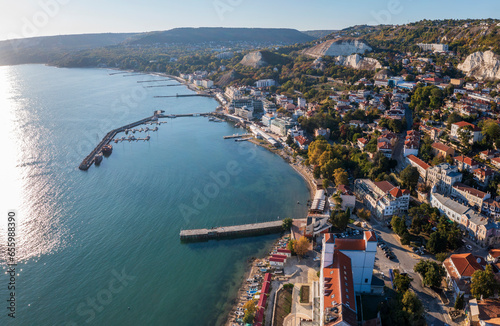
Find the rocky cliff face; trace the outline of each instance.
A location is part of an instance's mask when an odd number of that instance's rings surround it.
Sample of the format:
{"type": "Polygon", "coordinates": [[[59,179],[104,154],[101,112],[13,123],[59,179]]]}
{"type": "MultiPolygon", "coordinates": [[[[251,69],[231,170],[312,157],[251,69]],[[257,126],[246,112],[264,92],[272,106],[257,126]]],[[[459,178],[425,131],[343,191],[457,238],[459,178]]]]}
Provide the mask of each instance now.
{"type": "Polygon", "coordinates": [[[375,70],[383,67],[378,60],[371,58],[362,57],[361,55],[357,54],[352,54],[346,57],[342,56],[337,57],[337,63],[341,65],[361,70],[375,70]]]}
{"type": "Polygon", "coordinates": [[[240,64],[247,66],[249,66],[255,68],[260,68],[267,65],[268,64],[263,58],[263,54],[259,51],[254,51],[256,52],[251,52],[244,56],[242,60],[241,59],[240,64]]]}
{"type": "Polygon", "coordinates": [[[365,43],[361,41],[357,40],[329,40],[310,48],[303,51],[304,54],[309,56],[318,58],[324,56],[349,56],[355,53],[362,54],[367,51],[371,51],[373,49],[365,43]]]}
{"type": "Polygon", "coordinates": [[[475,78],[479,80],[487,80],[500,79],[500,57],[491,51],[487,51],[485,52],[476,52],[469,55],[463,63],[459,64],[457,68],[463,72],[467,74],[467,76],[475,78]]]}

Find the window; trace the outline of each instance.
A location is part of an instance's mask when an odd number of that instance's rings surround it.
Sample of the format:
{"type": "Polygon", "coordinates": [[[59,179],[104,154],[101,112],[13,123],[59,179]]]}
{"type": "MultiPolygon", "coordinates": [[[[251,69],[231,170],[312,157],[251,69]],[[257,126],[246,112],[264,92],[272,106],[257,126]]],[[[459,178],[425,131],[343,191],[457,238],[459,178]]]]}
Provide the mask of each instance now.
{"type": "Polygon", "coordinates": [[[366,277],[365,279],[365,283],[368,283],[368,279],[366,277]]]}

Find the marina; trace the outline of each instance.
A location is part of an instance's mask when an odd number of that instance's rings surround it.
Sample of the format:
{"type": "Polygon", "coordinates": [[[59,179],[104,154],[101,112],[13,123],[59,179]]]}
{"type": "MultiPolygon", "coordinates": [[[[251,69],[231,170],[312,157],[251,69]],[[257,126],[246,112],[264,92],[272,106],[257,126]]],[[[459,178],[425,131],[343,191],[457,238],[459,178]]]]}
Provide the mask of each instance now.
{"type": "Polygon", "coordinates": [[[254,135],[250,134],[235,134],[228,136],[224,136],[223,139],[236,139],[246,137],[251,137],[254,135]]]}
{"type": "Polygon", "coordinates": [[[206,229],[207,228],[202,229],[180,230],[180,240],[184,242],[197,241],[205,241],[224,238],[236,238],[240,237],[262,235],[282,232],[282,223],[281,219],[276,221],[231,226],[206,229]]]}
{"type": "MultiPolygon", "coordinates": [[[[142,140],[146,141],[150,139],[149,135],[145,138],[136,138],[133,136],[118,138],[120,139],[114,137],[119,133],[123,132],[127,133],[132,130],[133,132],[138,131],[146,131],[142,128],[138,130],[132,128],[145,124],[149,124],[158,122],[158,118],[172,118],[194,116],[203,116],[210,115],[210,113],[194,113],[182,114],[174,115],[176,114],[165,115],[161,113],[164,111],[155,111],[154,115],[129,124],[116,129],[114,129],[107,133],[101,141],[88,156],[84,158],[84,159],[79,166],[79,170],[87,170],[94,163],[98,161],[101,162],[102,158],[96,160],[96,156],[100,154],[105,146],[110,144],[113,140],[116,143],[120,141],[135,141],[142,140]]],[[[152,131],[154,130],[148,129],[152,131]]]]}

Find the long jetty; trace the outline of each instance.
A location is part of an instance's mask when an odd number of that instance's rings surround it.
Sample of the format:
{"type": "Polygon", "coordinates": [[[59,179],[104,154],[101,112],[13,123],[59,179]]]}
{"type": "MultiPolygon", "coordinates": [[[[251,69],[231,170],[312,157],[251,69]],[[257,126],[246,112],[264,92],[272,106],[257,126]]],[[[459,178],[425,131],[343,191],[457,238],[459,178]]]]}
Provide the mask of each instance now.
{"type": "Polygon", "coordinates": [[[167,85],[157,85],[149,86],[145,86],[145,88],[149,88],[166,87],[173,87],[186,86],[183,84],[171,84],[167,85]]]}
{"type": "Polygon", "coordinates": [[[173,114],[169,115],[161,114],[157,114],[126,125],[119,128],[114,129],[107,133],[97,146],[92,150],[90,154],[86,157],[84,159],[79,166],[79,170],[87,170],[94,163],[95,157],[98,153],[102,151],[103,146],[108,145],[114,138],[118,133],[123,132],[127,129],[131,129],[140,125],[149,123],[149,122],[158,120],[158,118],[172,118],[194,116],[206,116],[212,113],[189,113],[187,114],[173,114]]]}
{"type": "Polygon", "coordinates": [[[154,96],[154,98],[165,98],[182,97],[212,97],[212,95],[208,94],[177,94],[175,95],[158,96],[154,96]]]}
{"type": "Polygon", "coordinates": [[[232,226],[212,228],[213,229],[202,229],[180,230],[180,240],[184,242],[204,241],[227,238],[235,238],[249,236],[254,236],[268,234],[278,233],[282,232],[282,220],[267,222],[232,226]]]}

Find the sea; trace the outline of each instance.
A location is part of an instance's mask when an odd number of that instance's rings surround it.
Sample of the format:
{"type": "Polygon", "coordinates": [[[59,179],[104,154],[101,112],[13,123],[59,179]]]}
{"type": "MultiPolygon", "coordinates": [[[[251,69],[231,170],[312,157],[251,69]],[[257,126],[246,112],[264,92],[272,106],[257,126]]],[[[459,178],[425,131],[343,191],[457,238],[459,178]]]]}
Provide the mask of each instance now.
{"type": "Polygon", "coordinates": [[[108,69],[59,68],[41,65],[0,66],[0,141],[2,153],[0,164],[1,181],[0,256],[0,325],[169,325],[180,326],[222,325],[242,282],[249,258],[265,256],[279,235],[182,244],[178,236],[181,229],[204,228],[305,217],[309,195],[306,183],[282,158],[252,143],[224,140],[223,136],[245,132],[226,122],[213,122],[202,116],[164,119],[157,132],[134,133],[136,138],[150,136],[150,140],[113,143],[113,153],[85,172],[77,167],[108,131],[152,115],[155,110],[164,110],[166,114],[201,113],[214,111],[219,104],[212,98],[200,97],[154,98],[160,96],[195,93],[174,81],[160,76],[127,73],[108,69]]]}

